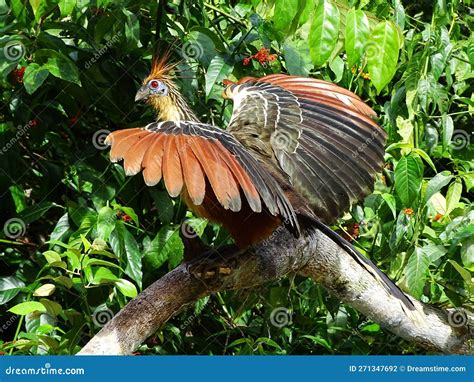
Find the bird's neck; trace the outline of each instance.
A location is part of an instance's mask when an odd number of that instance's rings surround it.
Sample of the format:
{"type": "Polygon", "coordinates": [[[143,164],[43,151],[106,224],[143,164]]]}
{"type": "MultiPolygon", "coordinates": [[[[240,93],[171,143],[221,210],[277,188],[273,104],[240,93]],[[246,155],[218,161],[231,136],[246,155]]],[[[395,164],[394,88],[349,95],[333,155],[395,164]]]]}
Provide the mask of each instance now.
{"type": "Polygon", "coordinates": [[[158,119],[162,121],[191,121],[198,122],[200,121],[188,105],[185,99],[178,93],[171,93],[166,96],[157,97],[152,100],[152,104],[155,109],[158,113],[158,119]]]}

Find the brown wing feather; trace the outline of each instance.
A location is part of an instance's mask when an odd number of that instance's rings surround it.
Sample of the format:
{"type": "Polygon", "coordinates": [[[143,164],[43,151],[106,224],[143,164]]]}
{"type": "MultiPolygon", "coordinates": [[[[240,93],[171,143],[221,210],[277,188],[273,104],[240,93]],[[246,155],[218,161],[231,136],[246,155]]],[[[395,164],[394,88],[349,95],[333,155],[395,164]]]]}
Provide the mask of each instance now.
{"type": "Polygon", "coordinates": [[[153,186],[159,183],[161,179],[162,175],[162,161],[164,150],[164,142],[166,136],[162,135],[156,134],[156,137],[152,141],[149,148],[145,154],[143,159],[142,166],[144,168],[143,175],[145,183],[149,186],[153,186]]]}
{"type": "Polygon", "coordinates": [[[191,148],[195,143],[196,138],[191,136],[178,135],[174,137],[180,158],[186,190],[191,200],[193,205],[201,205],[204,199],[206,187],[205,175],[199,162],[191,148]]]}
{"type": "Polygon", "coordinates": [[[162,169],[165,186],[168,191],[169,195],[173,197],[177,197],[180,193],[183,187],[183,174],[180,160],[180,156],[178,152],[176,143],[175,138],[177,137],[172,135],[167,135],[165,139],[164,146],[163,160],[162,165],[162,169]]]}
{"type": "Polygon", "coordinates": [[[233,211],[239,211],[241,206],[240,194],[233,176],[224,161],[220,159],[218,153],[216,152],[217,146],[210,141],[203,138],[198,138],[192,148],[193,151],[203,168],[214,192],[218,200],[223,206],[226,209],[230,209],[233,211]]]}
{"type": "Polygon", "coordinates": [[[341,107],[345,107],[345,110],[352,109],[365,116],[375,117],[376,113],[356,95],[348,90],[329,82],[316,79],[282,75],[271,75],[258,79],[259,82],[267,82],[281,87],[289,91],[298,96],[321,102],[327,102],[341,107]]]}
{"type": "Polygon", "coordinates": [[[243,191],[252,210],[256,212],[260,212],[262,208],[261,205],[261,200],[259,195],[253,183],[249,176],[242,168],[235,157],[231,155],[225,147],[219,141],[214,144],[219,148],[219,152],[221,155],[221,157],[225,162],[233,175],[237,181],[240,185],[243,191]]]}
{"type": "Polygon", "coordinates": [[[123,159],[125,155],[133,144],[137,142],[145,136],[149,134],[148,132],[142,129],[129,129],[120,132],[122,134],[117,134],[113,133],[108,136],[105,143],[112,143],[112,149],[110,155],[112,161],[117,161],[123,159]]]}
{"type": "Polygon", "coordinates": [[[135,175],[142,170],[142,164],[145,153],[146,153],[155,137],[153,133],[147,133],[149,134],[140,139],[135,143],[131,146],[124,156],[124,164],[125,174],[129,176],[135,175]]]}

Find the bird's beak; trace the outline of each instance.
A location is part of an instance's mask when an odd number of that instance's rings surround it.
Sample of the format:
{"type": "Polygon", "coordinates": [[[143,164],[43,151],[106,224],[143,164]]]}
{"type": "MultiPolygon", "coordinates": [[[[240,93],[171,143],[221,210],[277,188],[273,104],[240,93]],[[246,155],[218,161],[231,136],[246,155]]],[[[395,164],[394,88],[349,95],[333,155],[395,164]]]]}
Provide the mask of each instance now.
{"type": "Polygon", "coordinates": [[[137,92],[135,98],[135,102],[142,100],[145,100],[148,96],[149,95],[148,91],[146,87],[141,87],[137,92]]]}

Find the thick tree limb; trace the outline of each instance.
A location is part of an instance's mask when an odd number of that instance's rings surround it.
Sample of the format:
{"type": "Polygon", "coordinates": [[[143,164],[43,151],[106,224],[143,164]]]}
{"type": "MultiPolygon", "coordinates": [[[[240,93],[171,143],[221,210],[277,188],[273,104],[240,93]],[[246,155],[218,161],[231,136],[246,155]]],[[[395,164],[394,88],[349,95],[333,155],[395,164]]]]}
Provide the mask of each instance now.
{"type": "Polygon", "coordinates": [[[464,354],[469,352],[470,329],[466,320],[458,320],[448,317],[448,312],[414,301],[420,311],[417,324],[406,316],[398,299],[388,295],[384,288],[362,268],[342,249],[320,231],[315,230],[298,239],[293,238],[285,229],[279,229],[274,236],[258,246],[237,255],[218,256],[214,259],[206,261],[207,266],[212,266],[220,276],[208,280],[211,284],[195,277],[190,271],[195,265],[183,264],[178,267],[147,288],[121,311],[81,350],[80,355],[93,354],[130,354],[148,337],[185,306],[204,296],[216,291],[254,287],[280,278],[290,274],[298,273],[311,278],[322,285],[334,295],[392,332],[430,351],[445,353],[457,353],[464,354]]]}

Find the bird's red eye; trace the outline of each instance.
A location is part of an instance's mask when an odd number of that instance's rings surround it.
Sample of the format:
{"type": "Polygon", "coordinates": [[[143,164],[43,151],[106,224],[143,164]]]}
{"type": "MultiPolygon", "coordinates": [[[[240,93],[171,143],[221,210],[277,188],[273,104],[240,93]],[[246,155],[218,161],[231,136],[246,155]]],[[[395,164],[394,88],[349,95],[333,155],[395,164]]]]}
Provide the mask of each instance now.
{"type": "Polygon", "coordinates": [[[150,82],[150,87],[156,89],[159,85],[158,81],[154,80],[150,82]]]}

